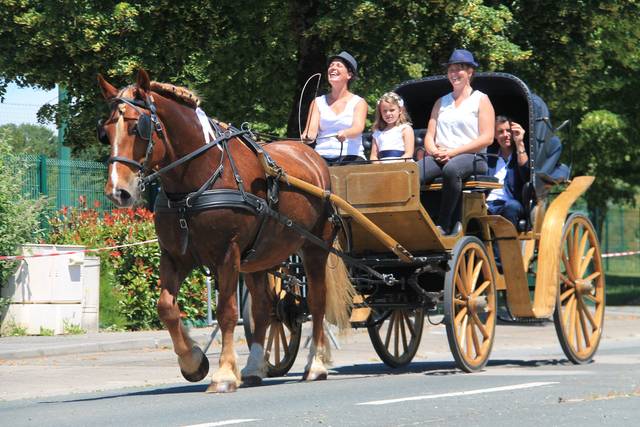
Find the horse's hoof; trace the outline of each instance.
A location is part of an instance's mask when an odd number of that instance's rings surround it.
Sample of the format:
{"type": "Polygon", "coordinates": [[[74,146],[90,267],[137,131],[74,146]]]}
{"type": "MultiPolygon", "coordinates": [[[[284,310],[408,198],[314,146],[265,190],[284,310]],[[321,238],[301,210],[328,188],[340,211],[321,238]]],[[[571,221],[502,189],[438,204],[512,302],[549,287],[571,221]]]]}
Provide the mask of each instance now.
{"type": "Polygon", "coordinates": [[[326,380],[327,378],[327,372],[315,372],[305,371],[305,372],[302,379],[304,381],[315,381],[326,380]]]}
{"type": "Polygon", "coordinates": [[[208,387],[206,391],[208,393],[229,393],[237,391],[237,386],[236,382],[232,381],[226,381],[224,382],[212,382],[208,387]]]}
{"type": "Polygon", "coordinates": [[[198,382],[202,380],[202,379],[206,377],[209,371],[209,362],[207,357],[203,353],[202,359],[198,368],[195,372],[191,373],[187,373],[181,369],[181,374],[187,381],[192,382],[198,382]]]}
{"type": "Polygon", "coordinates": [[[251,387],[258,386],[262,385],[262,378],[256,375],[250,375],[252,376],[243,377],[242,380],[244,386],[251,387]]]}

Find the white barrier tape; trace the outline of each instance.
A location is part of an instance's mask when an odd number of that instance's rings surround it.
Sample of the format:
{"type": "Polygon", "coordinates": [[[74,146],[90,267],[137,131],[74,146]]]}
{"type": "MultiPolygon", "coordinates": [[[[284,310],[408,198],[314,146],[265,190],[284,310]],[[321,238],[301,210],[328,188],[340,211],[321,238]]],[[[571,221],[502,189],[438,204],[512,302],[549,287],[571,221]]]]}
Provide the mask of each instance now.
{"type": "Polygon", "coordinates": [[[640,254],[640,251],[628,251],[624,252],[619,252],[604,254],[601,255],[602,258],[618,257],[623,256],[627,256],[640,254]]]}
{"type": "Polygon", "coordinates": [[[80,253],[97,252],[118,249],[128,247],[143,245],[156,242],[159,240],[157,239],[151,239],[149,240],[126,244],[117,245],[108,247],[88,249],[72,251],[60,251],[40,254],[28,255],[6,256],[0,256],[0,261],[9,261],[22,260],[26,259],[43,257],[58,256],[68,255],[80,253]]]}

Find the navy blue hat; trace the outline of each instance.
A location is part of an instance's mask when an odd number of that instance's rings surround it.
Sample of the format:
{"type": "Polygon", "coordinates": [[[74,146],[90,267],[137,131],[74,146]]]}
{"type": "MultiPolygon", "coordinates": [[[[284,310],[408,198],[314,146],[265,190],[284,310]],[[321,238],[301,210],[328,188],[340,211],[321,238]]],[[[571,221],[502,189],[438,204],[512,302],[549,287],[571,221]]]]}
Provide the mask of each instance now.
{"type": "Polygon", "coordinates": [[[473,54],[469,51],[464,49],[455,49],[451,55],[448,62],[441,64],[446,67],[453,64],[468,64],[477,69],[479,63],[475,62],[473,54]]]}
{"type": "Polygon", "coordinates": [[[330,56],[328,59],[328,63],[331,63],[333,60],[338,59],[344,62],[353,74],[357,76],[357,69],[358,67],[357,62],[353,56],[345,51],[343,51],[338,54],[330,56]]]}

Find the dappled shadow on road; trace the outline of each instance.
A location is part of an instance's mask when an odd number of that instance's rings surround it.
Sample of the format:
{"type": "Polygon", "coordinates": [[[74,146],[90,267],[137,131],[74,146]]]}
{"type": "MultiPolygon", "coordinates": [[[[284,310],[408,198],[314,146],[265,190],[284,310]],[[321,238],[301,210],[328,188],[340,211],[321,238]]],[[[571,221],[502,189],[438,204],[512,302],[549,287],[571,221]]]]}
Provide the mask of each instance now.
{"type": "Polygon", "coordinates": [[[130,392],[111,393],[108,395],[83,398],[69,399],[50,401],[41,401],[40,404],[53,404],[64,403],[83,402],[96,401],[120,398],[124,397],[139,396],[167,395],[172,394],[203,393],[208,388],[208,383],[201,384],[196,384],[180,386],[175,386],[130,392]]]}
{"type": "Polygon", "coordinates": [[[538,367],[561,366],[573,366],[575,365],[566,359],[546,359],[526,360],[504,359],[497,360],[490,360],[487,365],[490,367],[496,366],[501,367],[538,367]]]}

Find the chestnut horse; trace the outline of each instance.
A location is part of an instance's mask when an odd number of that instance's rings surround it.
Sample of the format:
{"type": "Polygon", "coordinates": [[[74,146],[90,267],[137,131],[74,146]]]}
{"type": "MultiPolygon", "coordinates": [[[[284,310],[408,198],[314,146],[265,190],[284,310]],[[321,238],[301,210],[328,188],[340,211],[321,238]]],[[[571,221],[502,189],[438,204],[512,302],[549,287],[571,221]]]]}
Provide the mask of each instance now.
{"type": "MultiPolygon", "coordinates": [[[[329,262],[327,249],[317,245],[318,239],[330,246],[337,232],[331,217],[333,209],[326,200],[312,196],[283,183],[274,191],[256,154],[258,144],[250,145],[241,132],[214,121],[207,122],[198,106],[199,99],[187,89],[151,81],[144,70],[139,70],[136,84],[118,90],[99,75],[98,80],[103,96],[111,105],[110,117],[99,125],[102,140],[112,146],[105,193],[119,207],[132,206],[141,196],[141,188],[152,177],[159,177],[162,189],[156,206],[155,225],[161,251],[160,266],[161,293],[157,306],[159,317],[169,331],[182,374],[188,381],[199,381],[207,375],[209,364],[204,352],[191,340],[181,322],[177,298],[181,283],[194,268],[206,266],[213,272],[218,287],[217,320],[221,331],[222,343],[219,367],[213,374],[207,392],[233,392],[241,383],[260,384],[266,373],[263,344],[273,303],[268,293],[267,272],[296,252],[301,253],[308,282],[307,302],[313,321],[313,340],[303,380],[326,379],[329,349],[324,336],[323,319],[332,317],[343,326],[348,323],[348,310],[353,289],[346,275],[346,269],[336,269],[334,261],[329,262]],[[239,272],[245,273],[245,281],[251,294],[255,331],[247,364],[240,375],[232,336],[238,319],[236,297],[239,272]],[[271,215],[265,215],[256,201],[270,199],[271,215]],[[215,140],[209,141],[207,123],[213,126],[215,140]],[[330,278],[327,274],[342,272],[340,277],[330,278]],[[307,237],[296,231],[295,227],[307,231],[307,237]]],[[[264,146],[264,151],[284,172],[328,191],[330,187],[330,176],[324,160],[306,145],[296,141],[279,141],[264,146]]]]}

